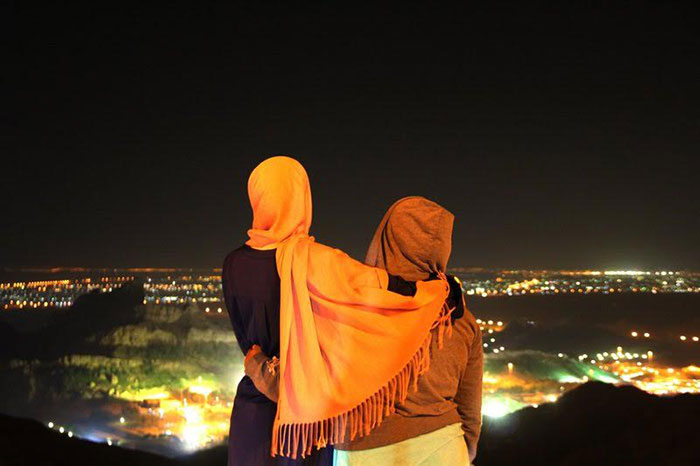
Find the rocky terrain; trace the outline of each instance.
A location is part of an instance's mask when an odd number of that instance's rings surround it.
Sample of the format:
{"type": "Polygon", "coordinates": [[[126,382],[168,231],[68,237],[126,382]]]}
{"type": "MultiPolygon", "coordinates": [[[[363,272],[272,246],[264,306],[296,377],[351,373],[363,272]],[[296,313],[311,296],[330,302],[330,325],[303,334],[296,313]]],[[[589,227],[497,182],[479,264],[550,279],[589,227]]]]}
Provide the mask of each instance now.
{"type": "MultiPolygon", "coordinates": [[[[591,382],[567,393],[556,403],[525,409],[499,419],[486,421],[475,466],[555,466],[624,465],[675,466],[700,464],[700,430],[696,427],[700,415],[700,396],[682,395],[665,398],[649,395],[632,387],[623,387],[591,382]]],[[[226,465],[226,447],[218,447],[183,458],[170,459],[146,453],[69,438],[34,421],[0,415],[0,466],[39,465],[53,466],[104,465],[124,465],[175,466],[179,465],[216,466],[226,465]]]]}
{"type": "MultiPolygon", "coordinates": [[[[223,402],[233,399],[236,384],[242,372],[242,357],[226,314],[208,314],[194,306],[143,305],[143,284],[135,283],[109,293],[82,295],[71,308],[29,315],[17,325],[11,321],[0,321],[0,413],[44,421],[59,420],[85,433],[94,432],[103,438],[115,433],[114,424],[125,413],[138,414],[140,402],[150,394],[159,393],[181,398],[182,391],[193,385],[204,385],[223,402]]],[[[170,446],[157,445],[143,435],[151,435],[154,428],[124,425],[124,429],[139,433],[146,446],[153,444],[153,451],[166,453],[170,446]]],[[[7,313],[11,316],[26,317],[16,313],[7,313]]]]}

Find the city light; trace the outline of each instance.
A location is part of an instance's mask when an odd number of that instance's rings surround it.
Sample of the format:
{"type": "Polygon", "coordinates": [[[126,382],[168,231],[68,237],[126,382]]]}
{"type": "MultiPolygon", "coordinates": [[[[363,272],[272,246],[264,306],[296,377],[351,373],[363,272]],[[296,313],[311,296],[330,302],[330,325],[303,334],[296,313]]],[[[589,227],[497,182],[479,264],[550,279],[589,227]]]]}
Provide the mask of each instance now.
{"type": "Polygon", "coordinates": [[[509,413],[509,410],[507,404],[494,398],[490,398],[485,401],[482,406],[482,411],[483,415],[488,417],[497,418],[502,417],[509,413]]]}
{"type": "MultiPolygon", "coordinates": [[[[547,353],[535,353],[529,362],[507,330],[519,328],[503,315],[494,314],[475,319],[482,332],[485,361],[483,413],[486,417],[499,418],[519,409],[557,402],[565,392],[591,380],[615,384],[630,384],[652,394],[700,393],[700,370],[697,366],[673,367],[659,363],[664,357],[657,356],[650,348],[659,349],[655,344],[681,341],[689,348],[700,340],[695,328],[684,328],[685,335],[669,334],[651,327],[643,321],[632,321],[617,330],[621,339],[608,346],[576,349],[556,345],[547,353]]],[[[226,439],[235,388],[243,375],[241,367],[233,367],[223,375],[210,373],[193,365],[183,377],[167,383],[125,384],[108,382],[110,398],[129,405],[114,411],[109,423],[110,437],[97,437],[109,445],[127,445],[131,438],[172,438],[183,451],[192,451],[214,445],[226,439]]],[[[220,274],[212,272],[171,271],[142,274],[138,273],[44,281],[18,282],[0,284],[0,305],[8,312],[30,309],[43,312],[69,307],[83,294],[113,292],[138,280],[142,281],[144,295],[142,302],[146,309],[186,309],[185,313],[196,313],[208,322],[228,322],[223,304],[220,274]]],[[[536,295],[650,294],[665,293],[700,293],[700,275],[685,272],[593,271],[520,271],[498,270],[477,274],[457,269],[450,272],[460,274],[467,295],[497,300],[536,295]]],[[[77,432],[77,436],[89,437],[69,418],[60,418],[45,425],[71,437],[76,436],[73,431],[54,423],[62,423],[77,432]]],[[[474,306],[473,312],[478,313],[480,307],[474,306]]],[[[159,318],[168,319],[165,313],[159,318]]],[[[528,320],[526,325],[536,325],[528,320]]]]}
{"type": "MultiPolygon", "coordinates": [[[[203,305],[204,313],[212,313],[212,308],[208,305],[222,303],[220,273],[182,273],[175,269],[126,269],[129,273],[102,277],[0,283],[0,306],[6,310],[58,308],[70,307],[80,295],[93,291],[108,292],[130,283],[138,276],[144,277],[144,304],[184,304],[203,305]]],[[[494,278],[471,277],[470,269],[456,268],[449,271],[461,276],[464,288],[469,296],[477,295],[483,297],[511,297],[538,294],[552,295],[557,294],[665,293],[700,293],[700,275],[686,272],[662,271],[545,271],[492,270],[485,274],[494,278]]],[[[501,321],[489,320],[488,325],[498,329],[505,324],[501,321]]],[[[223,308],[217,305],[215,314],[223,314],[223,308]]],[[[643,336],[649,338],[647,331],[643,336]]]]}

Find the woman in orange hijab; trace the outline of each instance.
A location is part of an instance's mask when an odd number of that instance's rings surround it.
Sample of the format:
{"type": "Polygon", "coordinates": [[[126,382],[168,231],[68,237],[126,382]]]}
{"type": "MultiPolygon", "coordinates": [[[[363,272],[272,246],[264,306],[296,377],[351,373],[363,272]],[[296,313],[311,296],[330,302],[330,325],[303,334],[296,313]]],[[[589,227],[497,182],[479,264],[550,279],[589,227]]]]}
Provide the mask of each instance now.
{"type": "Polygon", "coordinates": [[[368,266],[352,259],[341,251],[317,243],[308,235],[312,216],[310,184],[304,168],[293,158],[278,156],[265,160],[250,174],[248,192],[253,212],[253,224],[246,244],[230,253],[225,260],[222,279],[225,300],[234,331],[244,355],[254,345],[259,345],[266,355],[279,355],[279,364],[269,366],[270,372],[279,371],[279,392],[277,405],[258,391],[247,376],[240,381],[232,413],[229,446],[229,465],[290,464],[288,459],[307,458],[312,464],[325,461],[325,457],[314,450],[366,435],[394,410],[395,402],[404,400],[420,375],[428,369],[432,328],[449,325],[449,309],[443,306],[450,287],[445,280],[418,281],[414,296],[402,296],[388,289],[398,281],[382,269],[368,266]]]}
{"type": "MultiPolygon", "coordinates": [[[[404,401],[396,405],[396,410],[368,435],[336,446],[334,466],[435,465],[466,465],[474,460],[481,427],[481,401],[483,362],[481,331],[473,315],[467,310],[460,282],[457,278],[448,276],[451,292],[447,299],[448,306],[455,309],[451,315],[453,326],[449,329],[448,338],[443,338],[440,328],[434,329],[430,370],[419,379],[417,390],[411,391],[404,401]]],[[[419,196],[402,198],[392,205],[383,218],[372,240],[365,260],[366,264],[383,268],[389,273],[407,280],[423,280],[447,270],[447,265],[451,252],[451,243],[454,215],[436,203],[419,196]]],[[[277,378],[266,369],[271,360],[255,347],[246,357],[245,370],[260,391],[273,400],[277,399],[277,378]]],[[[410,295],[411,281],[402,285],[410,295]]]]}

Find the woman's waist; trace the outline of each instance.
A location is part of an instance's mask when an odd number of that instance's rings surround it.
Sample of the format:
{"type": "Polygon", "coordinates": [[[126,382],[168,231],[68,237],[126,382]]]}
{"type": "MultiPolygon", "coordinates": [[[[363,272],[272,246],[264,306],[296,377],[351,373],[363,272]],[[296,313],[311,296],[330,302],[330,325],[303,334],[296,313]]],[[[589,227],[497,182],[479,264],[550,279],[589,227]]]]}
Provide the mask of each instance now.
{"type": "Polygon", "coordinates": [[[238,385],[235,397],[234,404],[240,402],[263,403],[277,404],[269,399],[256,388],[251,378],[246,375],[241,380],[238,385]]]}
{"type": "Polygon", "coordinates": [[[461,419],[455,405],[445,411],[433,414],[407,415],[395,413],[383,420],[380,425],[367,435],[347,442],[336,447],[342,450],[363,450],[385,446],[399,442],[425,434],[455,423],[460,423],[461,419]]]}

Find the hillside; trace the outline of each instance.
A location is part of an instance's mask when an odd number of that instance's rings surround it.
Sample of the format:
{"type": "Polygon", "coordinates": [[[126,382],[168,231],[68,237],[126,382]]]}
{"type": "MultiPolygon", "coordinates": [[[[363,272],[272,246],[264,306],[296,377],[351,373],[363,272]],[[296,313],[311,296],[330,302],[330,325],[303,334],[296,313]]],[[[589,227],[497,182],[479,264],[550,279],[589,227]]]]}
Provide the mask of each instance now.
{"type": "MultiPolygon", "coordinates": [[[[697,448],[700,437],[697,421],[700,415],[700,396],[686,395],[664,398],[647,394],[629,386],[621,387],[591,382],[563,395],[557,403],[522,410],[497,420],[486,420],[475,466],[513,466],[517,465],[540,466],[586,466],[595,465],[674,466],[699,464],[700,458],[697,448]]],[[[34,465],[59,466],[105,465],[220,466],[226,462],[226,447],[218,447],[178,459],[169,459],[141,452],[92,443],[61,435],[37,422],[0,415],[0,466],[34,465]]]]}

